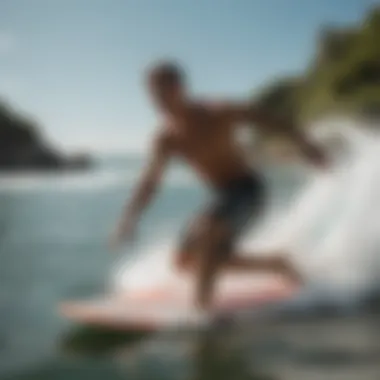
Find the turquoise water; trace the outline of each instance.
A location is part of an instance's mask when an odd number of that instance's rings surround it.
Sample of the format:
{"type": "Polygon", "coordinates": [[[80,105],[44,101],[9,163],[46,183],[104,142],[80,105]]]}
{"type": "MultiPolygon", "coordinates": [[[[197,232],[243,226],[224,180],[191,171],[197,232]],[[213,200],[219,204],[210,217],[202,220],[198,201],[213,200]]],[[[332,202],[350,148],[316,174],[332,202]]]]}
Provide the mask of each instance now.
{"type": "MultiPolygon", "coordinates": [[[[346,376],[353,373],[364,379],[375,380],[374,374],[379,374],[378,360],[380,349],[376,326],[378,322],[374,317],[349,318],[329,321],[280,322],[252,324],[214,331],[145,335],[87,329],[61,319],[56,310],[57,304],[64,299],[88,296],[102,291],[107,284],[115,259],[106,249],[108,235],[118,216],[140,166],[140,161],[119,160],[118,163],[102,162],[102,170],[85,175],[7,177],[1,177],[0,195],[0,379],[7,379],[203,379],[305,379],[307,375],[334,372],[346,376]]],[[[186,173],[174,172],[146,217],[140,232],[140,245],[148,244],[164,234],[176,235],[187,218],[207,195],[186,173]]],[[[289,198],[302,181],[283,174],[276,177],[279,184],[275,189],[283,200],[289,198]]]]}

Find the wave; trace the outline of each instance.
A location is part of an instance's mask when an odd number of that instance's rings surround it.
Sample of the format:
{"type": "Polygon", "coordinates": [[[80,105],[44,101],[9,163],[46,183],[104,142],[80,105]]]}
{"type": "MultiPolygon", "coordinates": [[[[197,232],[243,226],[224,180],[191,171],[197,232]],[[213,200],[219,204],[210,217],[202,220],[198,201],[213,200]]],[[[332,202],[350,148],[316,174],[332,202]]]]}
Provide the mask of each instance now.
{"type": "MultiPolygon", "coordinates": [[[[356,125],[350,122],[327,126],[322,137],[327,138],[334,134],[339,134],[344,141],[346,151],[350,153],[343,162],[337,159],[333,169],[328,173],[314,174],[309,183],[295,201],[277,221],[276,226],[268,226],[258,238],[271,247],[266,250],[284,249],[292,254],[296,263],[307,273],[309,280],[314,282],[328,294],[335,293],[342,297],[354,298],[358,294],[365,292],[376,285],[376,277],[380,264],[378,253],[380,246],[379,222],[380,202],[380,136],[362,124],[356,125]]],[[[255,247],[255,241],[250,240],[251,245],[255,247]]]]}
{"type": "MultiPolygon", "coordinates": [[[[267,255],[279,250],[288,252],[295,264],[305,276],[311,290],[307,298],[315,296],[333,299],[337,302],[354,301],[371,291],[377,285],[376,280],[380,267],[380,175],[380,136],[362,122],[340,119],[336,119],[316,125],[312,137],[324,144],[330,155],[332,164],[331,169],[325,172],[310,170],[306,183],[280,212],[276,207],[269,208],[268,213],[258,226],[247,233],[241,244],[247,253],[267,255]],[[334,140],[339,141],[339,148],[330,142],[334,140]]],[[[150,246],[141,248],[135,260],[121,266],[113,278],[113,285],[118,291],[133,287],[149,286],[162,282],[173,281],[173,285],[181,279],[171,269],[170,263],[173,257],[174,236],[159,239],[150,246]]],[[[271,203],[276,204],[274,198],[271,203]]]]}

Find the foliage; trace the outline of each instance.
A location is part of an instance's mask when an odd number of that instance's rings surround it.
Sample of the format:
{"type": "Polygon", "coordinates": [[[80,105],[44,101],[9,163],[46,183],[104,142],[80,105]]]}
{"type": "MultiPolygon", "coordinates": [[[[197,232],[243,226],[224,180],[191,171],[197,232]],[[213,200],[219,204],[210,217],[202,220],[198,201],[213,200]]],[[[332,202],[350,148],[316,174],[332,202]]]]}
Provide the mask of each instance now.
{"type": "Polygon", "coordinates": [[[254,100],[272,111],[293,119],[308,120],[330,112],[340,111],[345,112],[360,113],[370,116],[380,116],[380,7],[372,9],[360,25],[342,29],[325,27],[320,34],[317,45],[315,56],[309,66],[301,76],[290,78],[283,78],[267,86],[254,100]]]}

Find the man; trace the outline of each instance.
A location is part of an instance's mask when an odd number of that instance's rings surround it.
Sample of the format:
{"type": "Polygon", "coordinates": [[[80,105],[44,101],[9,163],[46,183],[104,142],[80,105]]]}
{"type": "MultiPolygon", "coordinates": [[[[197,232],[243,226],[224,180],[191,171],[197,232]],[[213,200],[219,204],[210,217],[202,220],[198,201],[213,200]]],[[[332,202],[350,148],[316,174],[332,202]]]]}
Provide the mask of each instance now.
{"type": "Polygon", "coordinates": [[[166,62],[155,65],[147,74],[147,87],[162,117],[162,127],[158,129],[153,141],[149,162],[116,233],[114,243],[119,244],[122,240],[132,237],[136,225],[142,213],[156,192],[170,159],[177,158],[184,160],[213,191],[214,199],[195,220],[180,245],[176,264],[179,270],[193,270],[197,278],[196,295],[196,302],[204,311],[211,306],[213,285],[217,274],[223,269],[237,270],[268,271],[280,273],[288,277],[294,282],[300,282],[300,277],[284,257],[277,255],[271,258],[245,258],[234,251],[235,242],[249,221],[258,217],[265,199],[265,187],[262,179],[258,172],[252,172],[241,149],[235,144],[234,131],[244,123],[254,123],[263,130],[267,129],[287,135],[298,145],[305,158],[314,164],[321,165],[325,164],[324,156],[320,149],[307,140],[294,126],[281,121],[248,103],[231,101],[218,104],[212,104],[191,99],[187,89],[185,76],[181,68],[174,63],[166,62]]]}

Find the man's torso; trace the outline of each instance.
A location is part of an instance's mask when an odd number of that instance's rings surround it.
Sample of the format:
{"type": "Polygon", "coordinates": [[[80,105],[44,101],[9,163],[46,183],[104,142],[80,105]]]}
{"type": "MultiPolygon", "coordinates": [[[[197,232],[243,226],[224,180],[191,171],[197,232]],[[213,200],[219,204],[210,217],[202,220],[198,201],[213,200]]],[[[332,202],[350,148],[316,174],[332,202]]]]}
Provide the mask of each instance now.
{"type": "Polygon", "coordinates": [[[187,113],[183,117],[172,120],[166,123],[168,136],[172,152],[178,157],[183,160],[192,167],[199,176],[213,187],[222,187],[232,181],[249,173],[249,166],[241,148],[237,143],[235,136],[236,126],[231,123],[224,115],[220,108],[197,104],[191,107],[187,113]]]}

